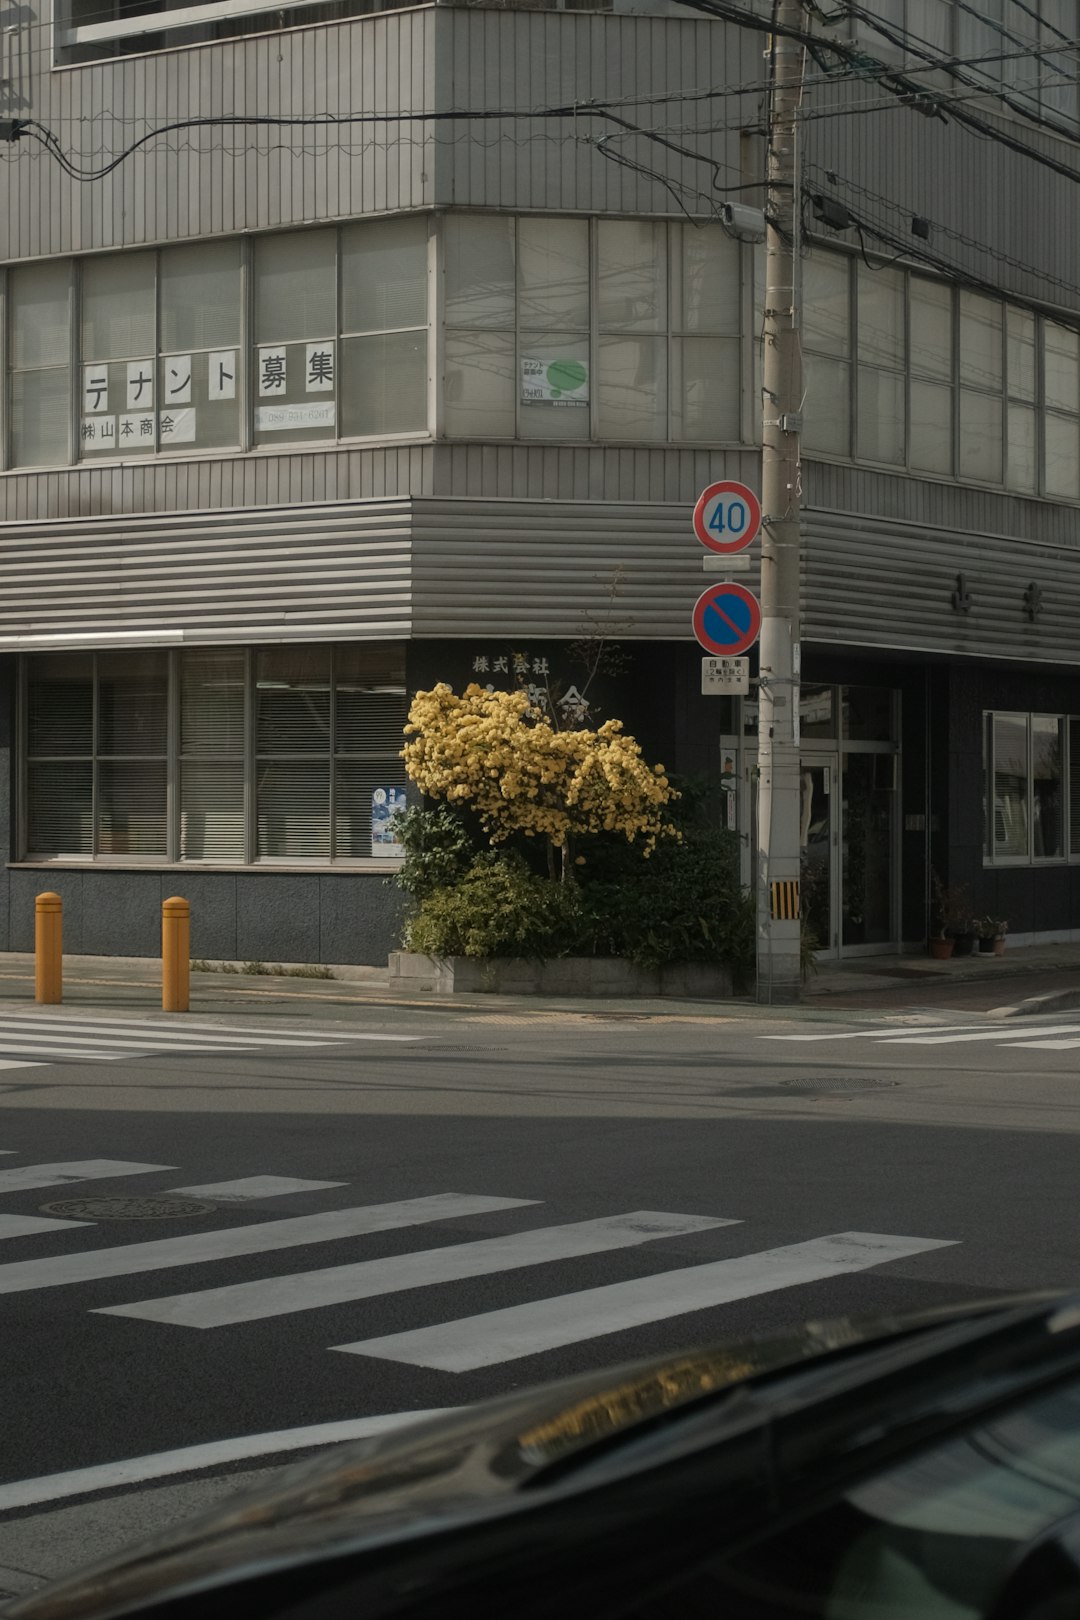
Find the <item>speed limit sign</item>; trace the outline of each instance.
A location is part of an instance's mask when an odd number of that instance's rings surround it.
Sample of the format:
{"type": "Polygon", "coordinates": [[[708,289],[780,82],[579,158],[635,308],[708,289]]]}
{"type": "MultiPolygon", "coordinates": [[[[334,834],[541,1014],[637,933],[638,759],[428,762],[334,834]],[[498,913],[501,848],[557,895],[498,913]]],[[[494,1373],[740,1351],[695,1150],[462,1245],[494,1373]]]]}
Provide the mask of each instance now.
{"type": "Polygon", "coordinates": [[[709,485],[699,497],[693,512],[693,526],[698,539],[708,549],[719,554],[732,554],[747,548],[758,535],[761,524],[761,510],[758,498],[748,486],[736,481],[722,481],[709,485]]]}

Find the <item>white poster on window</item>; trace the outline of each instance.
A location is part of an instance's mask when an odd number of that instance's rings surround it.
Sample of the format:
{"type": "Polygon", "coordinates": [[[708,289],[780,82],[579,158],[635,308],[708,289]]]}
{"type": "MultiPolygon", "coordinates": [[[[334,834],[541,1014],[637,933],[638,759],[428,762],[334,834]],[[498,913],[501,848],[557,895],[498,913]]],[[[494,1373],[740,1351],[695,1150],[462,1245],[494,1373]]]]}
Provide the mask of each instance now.
{"type": "Polygon", "coordinates": [[[196,435],[196,411],[192,408],[170,411],[162,410],[159,416],[160,445],[162,449],[181,443],[194,443],[196,435]]]}
{"type": "Polygon", "coordinates": [[[372,856],[402,858],[405,853],[403,846],[396,840],[395,817],[406,809],[406,795],[404,789],[379,787],[372,791],[372,816],[371,849],[372,856]]]}
{"type": "Polygon", "coordinates": [[[231,400],[236,397],[237,355],[235,350],[212,352],[208,357],[208,400],[231,400]]]}
{"type": "Polygon", "coordinates": [[[161,404],[167,406],[187,405],[191,403],[192,359],[190,355],[167,356],[163,362],[164,375],[161,404]]]}
{"type": "Polygon", "coordinates": [[[256,429],[261,432],[294,430],[314,428],[333,428],[335,423],[335,405],[333,401],[319,404],[313,403],[270,405],[256,407],[256,429]]]}
{"type": "Polygon", "coordinates": [[[127,369],[126,403],[128,412],[139,411],[149,411],[153,406],[153,375],[152,362],[148,360],[128,362],[127,369]]]}
{"type": "Polygon", "coordinates": [[[104,412],[108,411],[108,370],[105,364],[84,365],[84,391],[83,408],[85,413],[104,412]]]}
{"type": "Polygon", "coordinates": [[[588,402],[588,361],[576,358],[564,358],[546,361],[532,358],[521,358],[521,399],[523,404],[542,404],[566,406],[586,406],[588,402]]]}
{"type": "Polygon", "coordinates": [[[327,342],[308,344],[306,348],[306,372],[305,385],[307,393],[327,391],[332,391],[334,387],[334,342],[327,342]]]}
{"type": "Polygon", "coordinates": [[[258,391],[260,397],[273,396],[283,397],[286,393],[287,375],[287,362],[285,347],[263,347],[258,350],[258,370],[259,374],[258,391]]]}
{"type": "Polygon", "coordinates": [[[120,415],[118,419],[118,439],[121,450],[140,448],[144,450],[148,447],[152,449],[154,444],[154,414],[148,411],[120,415]]]}
{"type": "Polygon", "coordinates": [[[81,429],[81,438],[84,451],[115,451],[117,440],[115,415],[104,415],[82,420],[81,429]]]}

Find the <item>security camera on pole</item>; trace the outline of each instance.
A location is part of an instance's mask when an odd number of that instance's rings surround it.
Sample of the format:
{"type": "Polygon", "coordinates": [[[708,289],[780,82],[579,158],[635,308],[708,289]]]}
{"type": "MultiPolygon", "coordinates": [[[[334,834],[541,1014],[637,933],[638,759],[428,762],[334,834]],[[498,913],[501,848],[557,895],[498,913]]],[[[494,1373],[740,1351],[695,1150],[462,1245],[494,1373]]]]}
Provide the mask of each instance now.
{"type": "Polygon", "coordinates": [[[799,999],[801,984],[799,900],[801,779],[799,751],[800,609],[800,421],[802,370],[797,328],[796,279],[800,211],[797,119],[802,95],[805,49],[792,35],[806,30],[802,0],[778,0],[771,46],[772,75],[768,132],[766,192],[766,286],[764,315],[761,606],[758,719],[757,992],[759,1002],[793,1002],[799,999]]]}

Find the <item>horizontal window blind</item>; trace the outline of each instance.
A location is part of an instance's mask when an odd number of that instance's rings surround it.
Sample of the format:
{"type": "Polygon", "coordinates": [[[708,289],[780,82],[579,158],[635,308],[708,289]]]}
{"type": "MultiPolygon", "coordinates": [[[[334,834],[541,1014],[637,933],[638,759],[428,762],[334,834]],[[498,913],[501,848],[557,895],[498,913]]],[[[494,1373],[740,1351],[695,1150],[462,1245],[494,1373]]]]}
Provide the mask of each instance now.
{"type": "Polygon", "coordinates": [[[257,791],[257,839],[259,856],[274,859],[288,858],[329,860],[330,853],[329,763],[315,760],[276,762],[258,762],[256,769],[257,791]]]}
{"type": "Polygon", "coordinates": [[[180,768],[180,854],[182,859],[241,863],[246,860],[243,761],[195,761],[183,759],[180,768]]]}
{"type": "Polygon", "coordinates": [[[166,825],[166,761],[162,759],[138,759],[134,760],[98,760],[98,854],[166,857],[167,850],[166,825]]]}
{"type": "Polygon", "coordinates": [[[88,759],[75,761],[29,761],[27,776],[28,853],[35,854],[89,856],[93,849],[92,826],[92,762],[88,759]]]}

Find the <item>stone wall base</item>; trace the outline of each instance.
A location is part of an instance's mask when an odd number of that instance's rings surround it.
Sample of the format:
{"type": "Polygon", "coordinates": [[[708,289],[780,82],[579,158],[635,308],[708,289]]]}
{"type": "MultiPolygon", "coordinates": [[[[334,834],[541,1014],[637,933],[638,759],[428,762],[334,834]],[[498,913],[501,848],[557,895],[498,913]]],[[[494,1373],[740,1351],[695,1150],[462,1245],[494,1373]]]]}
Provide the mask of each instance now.
{"type": "Polygon", "coordinates": [[[440,959],[412,952],[392,952],[389,957],[389,984],[393,988],[449,994],[466,993],[600,997],[632,997],[729,998],[733,992],[730,971],[714,963],[670,964],[658,969],[645,968],[621,958],[559,958],[541,962],[525,959],[476,960],[464,957],[440,959]]]}

